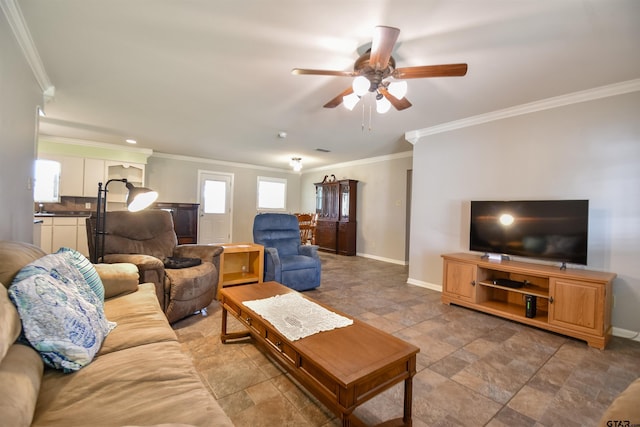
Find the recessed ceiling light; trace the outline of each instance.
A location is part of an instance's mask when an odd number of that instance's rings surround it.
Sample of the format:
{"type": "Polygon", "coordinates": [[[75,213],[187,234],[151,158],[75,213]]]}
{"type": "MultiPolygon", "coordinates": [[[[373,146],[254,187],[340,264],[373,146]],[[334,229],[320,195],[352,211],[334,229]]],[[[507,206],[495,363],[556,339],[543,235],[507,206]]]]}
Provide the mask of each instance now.
{"type": "Polygon", "coordinates": [[[135,144],[138,142],[134,139],[126,139],[126,142],[130,144],[135,144]]]}

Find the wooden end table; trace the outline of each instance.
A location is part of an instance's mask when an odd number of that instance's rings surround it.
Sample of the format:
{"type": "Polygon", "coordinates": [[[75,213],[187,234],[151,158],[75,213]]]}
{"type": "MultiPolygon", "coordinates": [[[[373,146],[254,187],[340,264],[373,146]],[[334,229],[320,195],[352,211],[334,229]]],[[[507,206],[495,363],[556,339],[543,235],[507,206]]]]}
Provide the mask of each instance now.
{"type": "MultiPolygon", "coordinates": [[[[416,358],[419,348],[356,319],[352,325],[319,333],[294,341],[289,341],[266,320],[245,306],[243,302],[296,292],[276,282],[265,282],[260,284],[224,288],[219,291],[222,308],[222,324],[221,339],[224,344],[228,340],[251,336],[262,349],[270,354],[308,390],[325,405],[341,417],[343,427],[363,424],[353,413],[358,406],[399,382],[404,381],[404,416],[400,419],[390,421],[384,424],[412,426],[412,379],[416,371],[416,358]],[[232,313],[248,330],[241,332],[227,332],[227,313],[232,313]]],[[[305,296],[309,300],[345,317],[351,317],[305,296]]]]}
{"type": "Polygon", "coordinates": [[[220,245],[225,249],[220,257],[220,267],[218,287],[218,293],[223,288],[227,286],[254,283],[262,283],[264,274],[264,246],[254,243],[229,243],[220,245]]]}

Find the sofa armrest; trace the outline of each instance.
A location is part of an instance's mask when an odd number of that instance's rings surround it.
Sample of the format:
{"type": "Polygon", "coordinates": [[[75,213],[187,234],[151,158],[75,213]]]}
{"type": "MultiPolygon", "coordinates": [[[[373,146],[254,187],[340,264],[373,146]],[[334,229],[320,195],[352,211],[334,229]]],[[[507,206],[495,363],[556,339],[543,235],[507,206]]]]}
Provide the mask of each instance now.
{"type": "Polygon", "coordinates": [[[129,263],[133,264],[137,267],[139,274],[139,283],[153,283],[156,288],[156,294],[161,307],[165,309],[165,291],[164,287],[165,278],[164,265],[163,261],[156,257],[142,254],[108,254],[103,258],[106,263],[129,263]]]}
{"type": "Polygon", "coordinates": [[[173,253],[173,257],[186,258],[199,258],[204,262],[211,262],[216,266],[216,270],[219,270],[220,256],[223,252],[223,246],[211,245],[187,244],[175,246],[173,253]]]}
{"type": "Polygon", "coordinates": [[[114,264],[95,264],[95,267],[101,279],[105,289],[105,298],[109,298],[137,291],[139,277],[138,270],[134,264],[128,263],[118,263],[114,264]]]}
{"type": "Polygon", "coordinates": [[[640,377],[629,385],[623,392],[618,395],[604,413],[598,425],[600,427],[613,426],[627,426],[640,425],[640,407],[637,402],[640,402],[640,377]]]}

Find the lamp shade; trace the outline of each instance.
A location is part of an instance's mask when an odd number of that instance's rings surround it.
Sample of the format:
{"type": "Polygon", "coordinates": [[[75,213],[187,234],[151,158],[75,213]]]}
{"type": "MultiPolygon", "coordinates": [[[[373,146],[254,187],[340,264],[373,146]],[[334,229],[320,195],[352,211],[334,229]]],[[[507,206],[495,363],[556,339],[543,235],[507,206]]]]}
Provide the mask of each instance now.
{"type": "Polygon", "coordinates": [[[389,84],[388,89],[389,93],[395,97],[395,98],[400,99],[404,98],[407,92],[407,86],[408,86],[406,81],[394,81],[389,84]]]}
{"type": "Polygon", "coordinates": [[[343,101],[345,108],[346,108],[351,111],[359,101],[360,97],[354,93],[352,93],[348,95],[343,97],[343,101]]]}
{"type": "Polygon", "coordinates": [[[381,114],[385,113],[390,109],[391,105],[391,104],[387,99],[383,97],[384,98],[378,99],[376,101],[376,111],[381,114]]]}
{"type": "Polygon", "coordinates": [[[355,94],[359,96],[362,96],[368,92],[371,86],[370,82],[366,77],[362,76],[357,76],[354,80],[352,84],[352,87],[355,94]]]}
{"type": "Polygon", "coordinates": [[[299,172],[302,168],[302,159],[298,157],[293,157],[295,158],[291,158],[290,165],[293,169],[294,171],[299,172]]]}
{"type": "Polygon", "coordinates": [[[137,212],[143,210],[152,204],[158,197],[158,193],[147,188],[141,187],[135,187],[130,183],[126,184],[128,190],[127,205],[127,209],[131,212],[137,212]]]}

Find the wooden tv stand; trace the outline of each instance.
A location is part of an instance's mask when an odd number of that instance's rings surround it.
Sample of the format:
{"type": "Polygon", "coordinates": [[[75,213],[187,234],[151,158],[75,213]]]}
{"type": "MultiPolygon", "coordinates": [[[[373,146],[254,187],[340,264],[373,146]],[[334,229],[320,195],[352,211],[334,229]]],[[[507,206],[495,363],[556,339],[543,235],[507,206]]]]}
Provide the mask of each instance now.
{"type": "Polygon", "coordinates": [[[459,305],[583,340],[593,347],[604,349],[611,336],[612,283],[617,274],[612,273],[573,269],[562,270],[558,267],[515,261],[492,261],[473,254],[458,253],[442,255],[444,261],[442,299],[442,303],[459,305]],[[525,315],[525,294],[536,297],[536,315],[531,318],[525,315]],[[494,284],[494,279],[510,279],[525,283],[524,287],[514,288],[494,284]]]}

